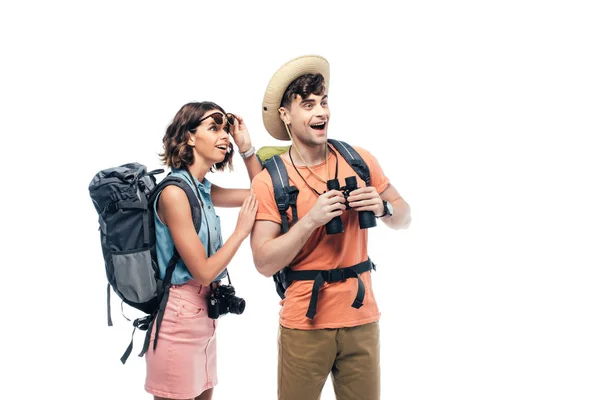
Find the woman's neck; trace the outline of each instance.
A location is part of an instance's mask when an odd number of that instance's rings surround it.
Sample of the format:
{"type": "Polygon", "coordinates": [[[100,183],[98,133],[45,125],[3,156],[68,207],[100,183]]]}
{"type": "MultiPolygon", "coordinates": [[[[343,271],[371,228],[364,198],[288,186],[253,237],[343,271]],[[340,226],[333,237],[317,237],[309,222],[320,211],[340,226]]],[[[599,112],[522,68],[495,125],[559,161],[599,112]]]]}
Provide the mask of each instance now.
{"type": "Polygon", "coordinates": [[[199,182],[203,181],[206,175],[210,170],[211,166],[206,165],[201,162],[197,161],[187,167],[191,175],[196,178],[199,182]]]}

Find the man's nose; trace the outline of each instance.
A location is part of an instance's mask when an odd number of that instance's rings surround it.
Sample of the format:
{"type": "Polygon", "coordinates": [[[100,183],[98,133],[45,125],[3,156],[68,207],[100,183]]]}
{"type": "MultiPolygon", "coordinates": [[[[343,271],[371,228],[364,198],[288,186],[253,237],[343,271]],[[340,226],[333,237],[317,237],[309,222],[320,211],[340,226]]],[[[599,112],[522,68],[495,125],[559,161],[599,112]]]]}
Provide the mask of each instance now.
{"type": "Polygon", "coordinates": [[[315,106],[315,111],[318,116],[321,116],[326,114],[327,113],[327,109],[320,104],[319,104],[315,106]]]}

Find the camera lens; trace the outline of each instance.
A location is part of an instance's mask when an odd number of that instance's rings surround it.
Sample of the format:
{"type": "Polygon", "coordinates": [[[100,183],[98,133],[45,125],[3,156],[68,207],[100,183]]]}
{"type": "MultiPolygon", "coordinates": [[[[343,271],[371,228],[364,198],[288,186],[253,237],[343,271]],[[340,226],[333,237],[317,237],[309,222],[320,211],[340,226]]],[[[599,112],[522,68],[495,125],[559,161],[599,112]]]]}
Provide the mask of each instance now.
{"type": "Polygon", "coordinates": [[[241,298],[237,297],[232,297],[230,300],[230,312],[234,314],[241,314],[244,312],[246,304],[245,300],[241,298]]]}

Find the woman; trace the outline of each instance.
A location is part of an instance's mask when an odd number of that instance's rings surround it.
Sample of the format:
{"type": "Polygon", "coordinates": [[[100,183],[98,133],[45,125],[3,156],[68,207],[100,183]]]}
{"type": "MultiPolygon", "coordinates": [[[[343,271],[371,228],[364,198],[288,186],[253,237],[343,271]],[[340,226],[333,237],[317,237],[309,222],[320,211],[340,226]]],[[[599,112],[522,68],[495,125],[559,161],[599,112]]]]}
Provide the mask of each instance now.
{"type": "Polygon", "coordinates": [[[147,372],[145,389],[156,398],[208,400],[212,398],[213,387],[217,384],[216,369],[216,345],[215,336],[216,320],[207,316],[207,299],[215,285],[226,276],[226,268],[241,244],[251,231],[257,210],[257,199],[248,189],[225,189],[212,184],[204,177],[208,172],[231,169],[233,153],[232,138],[243,158],[251,181],[261,169],[242,118],[225,112],[220,106],[210,102],[186,104],[180,109],[167,129],[163,141],[162,161],[171,168],[172,174],[182,177],[198,195],[202,209],[202,224],[198,233],[194,227],[188,198],[182,189],[173,185],[165,187],[155,203],[155,215],[157,254],[162,278],[175,248],[181,257],[172,276],[172,283],[155,351],[153,347],[154,333],[146,356],[147,372]],[[214,211],[214,207],[241,207],[235,230],[226,242],[222,243],[219,218],[214,211]]]}

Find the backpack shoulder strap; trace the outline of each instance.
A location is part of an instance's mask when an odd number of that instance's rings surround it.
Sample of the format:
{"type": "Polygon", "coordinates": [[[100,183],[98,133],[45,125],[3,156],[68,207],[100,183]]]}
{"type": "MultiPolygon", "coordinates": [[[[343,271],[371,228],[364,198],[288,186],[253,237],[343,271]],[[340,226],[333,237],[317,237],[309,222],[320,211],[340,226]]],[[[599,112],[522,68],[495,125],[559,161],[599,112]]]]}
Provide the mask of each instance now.
{"type": "MultiPolygon", "coordinates": [[[[162,283],[162,291],[160,303],[155,315],[151,315],[149,324],[146,328],[147,332],[142,350],[139,355],[141,358],[149,349],[151,333],[153,329],[153,325],[156,323],[155,335],[153,348],[155,349],[158,341],[160,329],[169,295],[169,289],[171,285],[171,279],[176,265],[180,258],[178,251],[174,247],[174,253],[169,262],[166,270],[165,277],[162,283]]],[[[150,207],[154,207],[155,202],[164,188],[170,185],[176,186],[182,189],[186,194],[191,208],[192,218],[196,232],[199,232],[201,225],[202,208],[196,194],[187,182],[182,178],[169,173],[155,188],[150,197],[150,207]]],[[[128,348],[122,359],[123,364],[128,356],[128,352],[132,351],[128,348]]],[[[144,322],[149,322],[145,319],[144,322]]]]}
{"type": "Polygon", "coordinates": [[[160,194],[167,186],[172,185],[179,187],[185,192],[191,208],[192,218],[196,232],[199,232],[201,225],[201,216],[202,210],[196,195],[190,186],[183,178],[169,174],[158,184],[151,196],[149,206],[153,207],[156,200],[160,195],[160,194]]]}
{"type": "Polygon", "coordinates": [[[337,151],[343,156],[346,161],[353,169],[361,179],[365,182],[367,186],[370,186],[370,171],[368,166],[364,160],[356,150],[351,146],[345,142],[333,139],[328,139],[328,142],[332,144],[337,151]]]}
{"type": "Polygon", "coordinates": [[[266,168],[272,180],[274,192],[274,198],[281,216],[282,222],[282,233],[286,233],[289,229],[290,225],[287,216],[287,210],[291,205],[292,209],[292,220],[291,224],[294,224],[298,219],[296,204],[298,192],[298,189],[294,186],[289,186],[289,179],[285,165],[279,155],[274,155],[264,163],[264,168],[266,168]]]}
{"type": "MultiPolygon", "coordinates": [[[[264,162],[263,166],[268,171],[272,181],[274,190],[274,197],[282,220],[281,229],[282,234],[288,232],[290,225],[288,221],[287,212],[288,207],[292,207],[292,225],[298,220],[296,203],[297,201],[298,189],[294,186],[290,186],[287,170],[279,155],[274,155],[264,162]]],[[[285,292],[289,284],[286,278],[286,271],[289,267],[285,267],[273,275],[273,279],[275,283],[276,291],[282,300],[285,296],[285,292]]]]}

